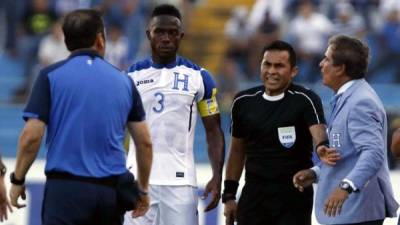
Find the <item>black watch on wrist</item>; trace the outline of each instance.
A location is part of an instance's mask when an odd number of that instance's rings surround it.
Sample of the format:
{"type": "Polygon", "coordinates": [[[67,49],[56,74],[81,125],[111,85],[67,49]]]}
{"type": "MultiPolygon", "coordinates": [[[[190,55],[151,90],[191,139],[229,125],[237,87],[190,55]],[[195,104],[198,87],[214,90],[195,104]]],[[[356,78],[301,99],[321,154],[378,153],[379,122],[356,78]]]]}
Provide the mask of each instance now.
{"type": "Polygon", "coordinates": [[[1,165],[3,166],[0,168],[0,177],[4,177],[7,171],[7,169],[5,165],[1,165]]]}
{"type": "Polygon", "coordinates": [[[10,175],[10,182],[15,185],[24,185],[25,181],[25,180],[24,178],[20,180],[19,180],[15,177],[15,173],[13,171],[10,175]]]}
{"type": "Polygon", "coordinates": [[[345,181],[341,181],[339,185],[339,187],[343,190],[347,191],[349,194],[353,192],[354,191],[350,184],[349,183],[345,181]]]}

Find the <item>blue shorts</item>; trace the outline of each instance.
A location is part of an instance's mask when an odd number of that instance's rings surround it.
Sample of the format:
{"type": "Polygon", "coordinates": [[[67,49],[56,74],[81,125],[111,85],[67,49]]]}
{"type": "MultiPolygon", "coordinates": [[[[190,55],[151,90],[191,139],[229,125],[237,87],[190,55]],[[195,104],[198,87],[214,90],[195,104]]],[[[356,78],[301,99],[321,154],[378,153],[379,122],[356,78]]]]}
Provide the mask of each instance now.
{"type": "Polygon", "coordinates": [[[90,224],[103,225],[121,225],[123,221],[124,210],[119,209],[117,205],[117,194],[115,189],[115,185],[99,182],[91,182],[69,179],[48,178],[45,185],[45,189],[42,207],[42,225],[57,225],[62,224],[69,225],[86,225],[90,224]]]}

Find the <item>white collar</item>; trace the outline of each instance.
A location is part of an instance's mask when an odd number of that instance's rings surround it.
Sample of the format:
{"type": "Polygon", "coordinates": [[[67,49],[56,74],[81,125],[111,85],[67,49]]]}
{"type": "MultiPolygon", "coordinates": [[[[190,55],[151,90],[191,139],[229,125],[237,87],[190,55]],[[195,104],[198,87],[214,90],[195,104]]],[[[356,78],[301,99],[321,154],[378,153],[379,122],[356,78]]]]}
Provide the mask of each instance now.
{"type": "Polygon", "coordinates": [[[263,97],[265,100],[272,101],[278,101],[282,99],[283,99],[283,98],[285,94],[284,92],[278,95],[274,96],[271,96],[267,95],[264,91],[263,96],[263,97]]]}
{"type": "Polygon", "coordinates": [[[337,92],[336,95],[338,95],[342,94],[352,86],[355,81],[356,80],[351,80],[347,82],[340,87],[337,92]]]}

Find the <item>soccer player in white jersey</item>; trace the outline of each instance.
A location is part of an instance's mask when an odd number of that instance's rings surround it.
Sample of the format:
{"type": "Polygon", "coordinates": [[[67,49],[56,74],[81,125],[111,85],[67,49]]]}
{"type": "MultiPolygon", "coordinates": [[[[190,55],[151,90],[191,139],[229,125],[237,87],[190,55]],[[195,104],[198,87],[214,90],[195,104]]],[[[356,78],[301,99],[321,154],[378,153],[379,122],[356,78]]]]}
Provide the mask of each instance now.
{"type": "MultiPolygon", "coordinates": [[[[129,73],[141,95],[151,133],[153,144],[153,163],[150,178],[150,189],[149,194],[151,199],[150,208],[146,215],[140,218],[132,218],[130,212],[125,215],[124,225],[198,225],[197,203],[198,199],[193,150],[194,133],[197,114],[199,112],[206,131],[208,150],[213,176],[206,186],[203,198],[211,194],[211,201],[204,210],[209,211],[217,206],[220,198],[221,178],[224,159],[224,139],[220,124],[220,116],[216,99],[216,89],[215,84],[209,72],[188,60],[177,55],[179,44],[184,35],[180,13],[178,9],[173,6],[164,4],[156,7],[152,13],[146,34],[151,45],[151,58],[136,63],[130,67],[129,73]]],[[[132,171],[136,171],[135,149],[131,142],[129,150],[127,165],[132,171]]]]}

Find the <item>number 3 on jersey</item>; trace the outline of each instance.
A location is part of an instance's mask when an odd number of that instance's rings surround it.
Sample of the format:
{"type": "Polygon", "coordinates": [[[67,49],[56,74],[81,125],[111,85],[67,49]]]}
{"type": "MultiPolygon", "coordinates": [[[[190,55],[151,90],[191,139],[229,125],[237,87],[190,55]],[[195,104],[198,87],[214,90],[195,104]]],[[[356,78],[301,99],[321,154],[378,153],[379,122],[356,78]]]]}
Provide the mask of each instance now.
{"type": "Polygon", "coordinates": [[[154,112],[159,113],[161,113],[164,109],[164,95],[162,93],[158,92],[153,95],[159,100],[158,101],[159,105],[156,105],[158,106],[152,108],[154,112]]]}

